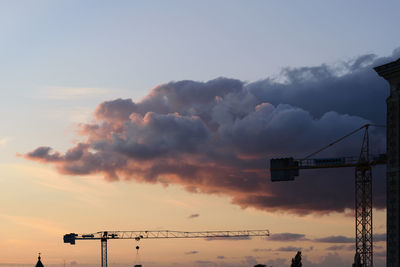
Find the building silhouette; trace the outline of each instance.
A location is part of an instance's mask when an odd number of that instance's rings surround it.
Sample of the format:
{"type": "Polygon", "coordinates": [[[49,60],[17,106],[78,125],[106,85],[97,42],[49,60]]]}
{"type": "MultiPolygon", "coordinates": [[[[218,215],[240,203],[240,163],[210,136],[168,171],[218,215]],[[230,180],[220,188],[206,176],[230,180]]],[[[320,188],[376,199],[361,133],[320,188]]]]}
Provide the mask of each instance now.
{"type": "Polygon", "coordinates": [[[36,267],[44,267],[44,266],[41,261],[41,255],[40,257],[41,253],[39,253],[38,258],[38,260],[35,266],[36,267]]]}
{"type": "Polygon", "coordinates": [[[400,266],[400,197],[400,59],[374,68],[377,73],[390,83],[390,95],[387,99],[387,150],[387,199],[387,267],[396,267],[400,266]]]}

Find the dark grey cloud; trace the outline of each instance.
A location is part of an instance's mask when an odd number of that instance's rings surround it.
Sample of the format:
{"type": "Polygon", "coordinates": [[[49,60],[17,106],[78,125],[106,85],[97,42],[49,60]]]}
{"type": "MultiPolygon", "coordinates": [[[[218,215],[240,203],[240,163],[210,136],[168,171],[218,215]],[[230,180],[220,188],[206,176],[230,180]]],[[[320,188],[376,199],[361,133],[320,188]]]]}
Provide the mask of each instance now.
{"type": "Polygon", "coordinates": [[[188,219],[193,219],[199,217],[200,215],[196,213],[197,214],[192,214],[188,216],[188,219]]]}
{"type": "Polygon", "coordinates": [[[290,233],[279,233],[275,234],[271,234],[267,239],[270,241],[279,241],[283,242],[294,241],[303,241],[308,240],[305,236],[304,234],[290,233]]]}
{"type": "Polygon", "coordinates": [[[375,242],[386,241],[386,233],[380,233],[378,234],[374,234],[373,237],[373,241],[375,242]]]}
{"type": "MultiPolygon", "coordinates": [[[[378,58],[373,55],[364,55],[334,66],[323,64],[319,66],[298,68],[287,68],[283,70],[279,79],[268,78],[257,82],[247,83],[234,79],[220,78],[206,82],[186,81],[172,82],[154,87],[143,100],[135,102],[130,99],[118,99],[102,102],[95,111],[93,122],[79,125],[78,131],[85,141],[74,146],[65,153],[54,151],[45,145],[25,154],[25,158],[55,165],[60,173],[74,175],[103,174],[107,180],[130,179],[151,183],[178,184],[190,192],[228,195],[234,203],[244,208],[251,207],[268,211],[280,211],[301,214],[339,212],[354,206],[353,169],[303,171],[296,181],[288,183],[270,183],[266,160],[273,157],[302,157],[366,123],[385,123],[385,100],[389,92],[387,83],[373,71],[373,67],[395,59],[400,56],[400,50],[396,50],[390,58],[378,58]]],[[[359,133],[319,156],[350,156],[359,154],[361,137],[359,133]]],[[[376,208],[385,208],[384,168],[375,168],[374,173],[374,204],[376,208]]],[[[370,129],[372,152],[385,152],[385,131],[381,129],[370,129]]]]}
{"type": "Polygon", "coordinates": [[[354,243],[354,241],[355,241],[353,237],[348,237],[339,235],[337,236],[331,236],[320,238],[319,238],[313,240],[317,242],[330,243],[354,243]]]}
{"type": "MultiPolygon", "coordinates": [[[[354,243],[354,237],[349,237],[340,235],[334,236],[329,236],[312,239],[303,234],[293,233],[279,233],[275,234],[271,234],[267,239],[269,241],[287,242],[308,241],[324,243],[354,243]]],[[[386,240],[386,234],[374,234],[374,241],[378,242],[386,240]]],[[[339,245],[335,245],[326,249],[330,250],[340,250],[349,247],[353,247],[351,246],[339,245]]],[[[313,246],[307,249],[312,251],[313,246]]]]}
{"type": "Polygon", "coordinates": [[[47,147],[41,146],[43,147],[39,147],[34,150],[33,151],[26,154],[27,157],[35,160],[36,159],[46,162],[50,162],[59,161],[61,158],[60,153],[56,152],[55,153],[51,153],[52,150],[51,147],[47,147]]]}
{"type": "Polygon", "coordinates": [[[189,255],[197,254],[200,252],[198,251],[187,251],[189,252],[185,252],[184,254],[189,255]]]}
{"type": "Polygon", "coordinates": [[[382,258],[386,258],[387,254],[387,252],[385,251],[377,251],[379,252],[374,251],[374,256],[382,258]]]}
{"type": "Polygon", "coordinates": [[[275,251],[286,252],[292,252],[301,251],[302,249],[301,247],[287,246],[286,247],[282,247],[275,249],[275,251]]]}
{"type": "Polygon", "coordinates": [[[283,79],[287,82],[283,83],[277,83],[273,80],[267,79],[253,83],[248,85],[249,90],[261,101],[268,99],[268,102],[276,105],[281,103],[285,103],[300,107],[311,112],[314,117],[320,117],[328,111],[334,110],[342,114],[347,114],[367,118],[376,123],[385,124],[385,117],[386,105],[384,101],[376,101],[383,100],[388,96],[387,85],[385,81],[376,77],[376,73],[371,67],[380,65],[396,59],[400,56],[399,50],[395,50],[392,56],[387,58],[378,58],[374,55],[363,55],[351,61],[344,62],[335,66],[330,66],[325,64],[313,67],[291,68],[287,68],[283,70],[283,79]]]}

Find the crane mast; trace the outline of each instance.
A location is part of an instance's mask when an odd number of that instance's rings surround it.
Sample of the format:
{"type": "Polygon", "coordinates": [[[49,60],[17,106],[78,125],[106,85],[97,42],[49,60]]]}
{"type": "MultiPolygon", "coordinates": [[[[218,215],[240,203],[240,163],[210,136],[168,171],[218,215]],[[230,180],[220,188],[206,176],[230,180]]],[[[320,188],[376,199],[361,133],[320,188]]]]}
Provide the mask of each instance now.
{"type": "Polygon", "coordinates": [[[386,154],[370,155],[369,146],[369,137],[368,128],[371,126],[382,126],[366,124],[341,138],[311,154],[303,159],[297,160],[289,158],[270,159],[270,167],[271,179],[273,182],[278,181],[293,181],[299,174],[299,170],[304,169],[338,168],[347,167],[355,167],[355,244],[356,254],[360,255],[361,262],[363,267],[373,267],[373,232],[372,211],[373,207],[372,202],[372,166],[386,164],[386,154]],[[358,157],[343,157],[314,159],[309,158],[328,148],[359,131],[364,129],[363,140],[360,153],[358,157]]]}
{"type": "Polygon", "coordinates": [[[360,254],[361,260],[365,267],[373,267],[373,228],[372,213],[373,209],[372,200],[372,170],[369,158],[369,141],[368,126],[367,126],[364,133],[362,145],[357,165],[355,169],[355,243],[356,253],[360,254]]]}
{"type": "Polygon", "coordinates": [[[160,230],[156,231],[104,231],[87,234],[77,234],[75,233],[65,234],[63,238],[64,242],[75,246],[76,240],[100,240],[101,244],[101,259],[102,267],[107,267],[107,242],[111,239],[133,239],[137,241],[144,239],[163,239],[172,238],[176,239],[191,238],[236,238],[241,237],[264,236],[269,236],[270,234],[269,230],[249,230],[227,231],[205,231],[191,232],[177,231],[160,230]]]}

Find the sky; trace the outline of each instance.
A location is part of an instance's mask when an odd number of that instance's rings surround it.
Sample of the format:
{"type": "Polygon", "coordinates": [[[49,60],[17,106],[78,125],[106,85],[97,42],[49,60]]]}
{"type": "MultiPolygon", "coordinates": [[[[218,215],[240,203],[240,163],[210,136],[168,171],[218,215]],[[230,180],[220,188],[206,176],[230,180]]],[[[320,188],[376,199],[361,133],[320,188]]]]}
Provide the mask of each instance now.
{"type": "MultiPolygon", "coordinates": [[[[385,100],[389,93],[388,84],[373,71],[374,67],[400,58],[400,38],[397,33],[399,3],[395,1],[297,1],[76,1],[12,1],[0,0],[0,184],[3,191],[0,197],[1,236],[0,266],[22,266],[34,264],[40,251],[45,266],[96,266],[100,260],[100,243],[93,241],[79,242],[74,246],[63,243],[62,238],[65,233],[90,233],[107,230],[175,230],[188,231],[270,229],[271,237],[242,240],[140,240],[116,240],[109,243],[109,266],[132,266],[137,258],[135,246],[140,245],[140,259],[144,266],[212,266],[225,267],[254,266],[257,262],[276,267],[287,266],[298,250],[302,250],[304,266],[338,266],[351,264],[354,254],[354,185],[352,169],[340,169],[305,171],[291,183],[271,183],[268,169],[269,159],[276,157],[303,157],[366,123],[385,124],[385,100]]],[[[375,266],[385,266],[385,168],[376,166],[373,173],[374,199],[375,266]]],[[[356,135],[320,155],[321,157],[358,155],[361,144],[361,135],[356,135]]],[[[375,127],[370,131],[372,153],[385,153],[385,131],[375,127]]]]}

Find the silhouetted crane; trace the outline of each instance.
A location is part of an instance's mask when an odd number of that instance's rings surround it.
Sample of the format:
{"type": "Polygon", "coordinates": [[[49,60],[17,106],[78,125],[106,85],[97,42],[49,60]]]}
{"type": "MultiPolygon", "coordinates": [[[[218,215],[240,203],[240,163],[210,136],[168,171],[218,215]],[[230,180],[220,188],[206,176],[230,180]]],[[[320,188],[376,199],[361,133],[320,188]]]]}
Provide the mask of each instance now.
{"type": "Polygon", "coordinates": [[[236,238],[240,237],[263,236],[269,236],[270,234],[269,230],[250,230],[228,231],[209,231],[191,232],[175,231],[162,230],[158,231],[104,231],[91,234],[80,234],[70,233],[63,236],[64,243],[75,244],[76,240],[101,240],[101,267],[107,267],[107,240],[112,239],[133,239],[137,241],[144,239],[161,239],[172,238],[176,239],[189,238],[236,238]]]}
{"type": "Polygon", "coordinates": [[[270,165],[271,181],[293,181],[299,174],[299,169],[306,169],[336,168],[349,167],[355,167],[355,223],[356,237],[355,241],[356,253],[358,253],[363,267],[373,267],[373,250],[372,199],[372,174],[371,167],[377,165],[386,164],[386,154],[372,155],[369,154],[369,138],[368,129],[370,126],[381,127],[385,126],[366,124],[326,146],[309,155],[303,159],[297,160],[289,158],[270,159],[270,165]],[[363,129],[364,129],[363,140],[360,153],[358,157],[338,157],[332,158],[310,159],[313,156],[363,129]]]}

